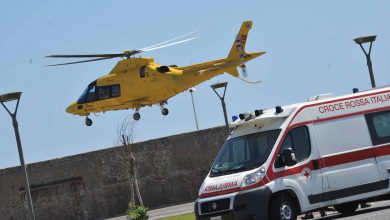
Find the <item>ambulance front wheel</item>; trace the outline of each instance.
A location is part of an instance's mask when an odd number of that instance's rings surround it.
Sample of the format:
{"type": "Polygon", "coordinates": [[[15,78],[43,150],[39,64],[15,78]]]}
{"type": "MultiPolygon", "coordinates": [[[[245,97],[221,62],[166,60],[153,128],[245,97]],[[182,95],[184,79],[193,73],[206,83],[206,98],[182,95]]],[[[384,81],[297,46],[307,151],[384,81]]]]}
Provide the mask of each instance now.
{"type": "Polygon", "coordinates": [[[275,197],[271,199],[270,206],[270,210],[269,216],[270,214],[270,219],[281,220],[296,220],[297,218],[297,204],[292,200],[290,196],[280,194],[275,197]]]}
{"type": "Polygon", "coordinates": [[[359,203],[355,202],[351,202],[353,203],[347,203],[333,206],[335,207],[333,208],[335,208],[337,212],[341,213],[343,215],[350,215],[354,214],[358,207],[359,203]]]}

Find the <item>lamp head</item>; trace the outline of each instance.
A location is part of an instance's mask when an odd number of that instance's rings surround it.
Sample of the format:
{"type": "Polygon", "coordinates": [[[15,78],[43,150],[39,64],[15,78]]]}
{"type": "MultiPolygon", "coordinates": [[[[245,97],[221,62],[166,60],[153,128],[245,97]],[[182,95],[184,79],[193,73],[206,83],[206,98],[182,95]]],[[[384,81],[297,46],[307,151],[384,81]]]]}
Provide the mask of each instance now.
{"type": "Polygon", "coordinates": [[[215,90],[215,89],[222,88],[227,86],[227,82],[223,82],[221,83],[217,83],[210,86],[211,88],[215,90]]]}
{"type": "Polygon", "coordinates": [[[355,39],[354,40],[356,44],[362,44],[371,42],[375,41],[376,37],[376,35],[372,35],[374,36],[367,36],[359,37],[355,39]]]}
{"type": "Polygon", "coordinates": [[[9,93],[1,95],[0,96],[0,102],[6,102],[10,101],[19,100],[22,92],[12,92],[14,93],[9,93]]]}

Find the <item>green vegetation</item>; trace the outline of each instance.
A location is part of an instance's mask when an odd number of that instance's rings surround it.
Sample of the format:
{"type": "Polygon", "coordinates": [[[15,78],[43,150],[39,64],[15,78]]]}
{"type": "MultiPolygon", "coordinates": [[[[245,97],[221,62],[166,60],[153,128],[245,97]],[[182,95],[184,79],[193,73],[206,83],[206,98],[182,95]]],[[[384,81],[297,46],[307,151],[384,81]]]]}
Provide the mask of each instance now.
{"type": "Polygon", "coordinates": [[[143,206],[136,206],[134,202],[129,202],[128,207],[128,214],[131,220],[146,220],[148,219],[148,215],[147,214],[148,208],[147,208],[143,206]]]}
{"type": "Polygon", "coordinates": [[[169,217],[163,218],[160,220],[195,220],[195,214],[193,213],[190,213],[186,214],[180,215],[169,217]]]}

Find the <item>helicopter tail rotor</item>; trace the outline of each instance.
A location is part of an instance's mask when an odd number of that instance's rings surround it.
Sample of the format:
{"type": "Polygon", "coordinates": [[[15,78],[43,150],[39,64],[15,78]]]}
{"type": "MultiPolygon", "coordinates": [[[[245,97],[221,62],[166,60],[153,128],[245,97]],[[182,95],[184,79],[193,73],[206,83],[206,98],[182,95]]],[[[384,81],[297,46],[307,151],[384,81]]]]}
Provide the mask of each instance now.
{"type": "MultiPolygon", "coordinates": [[[[249,75],[248,74],[247,68],[245,63],[255,58],[264,54],[266,52],[247,53],[245,50],[246,43],[248,35],[249,32],[252,27],[252,21],[244,21],[242,24],[240,29],[234,41],[230,51],[227,57],[227,60],[233,61],[237,66],[240,70],[241,75],[244,79],[245,78],[249,75]]],[[[239,77],[238,73],[235,75],[230,72],[232,71],[228,71],[228,73],[234,76],[239,77]]],[[[237,72],[237,70],[235,67],[235,71],[237,72]]]]}
{"type": "Polygon", "coordinates": [[[246,63],[241,63],[239,66],[239,67],[241,70],[242,76],[245,78],[249,77],[248,76],[247,68],[245,64],[246,63]]]}

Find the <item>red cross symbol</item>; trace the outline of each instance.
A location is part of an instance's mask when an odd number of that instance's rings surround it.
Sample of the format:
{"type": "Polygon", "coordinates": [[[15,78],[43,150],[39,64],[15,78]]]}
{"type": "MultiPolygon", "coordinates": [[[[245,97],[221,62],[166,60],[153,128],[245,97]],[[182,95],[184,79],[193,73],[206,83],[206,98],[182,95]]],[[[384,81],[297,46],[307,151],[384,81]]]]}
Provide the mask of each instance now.
{"type": "Polygon", "coordinates": [[[305,170],[304,174],[303,174],[308,180],[310,173],[307,171],[309,170],[305,170]]]}

